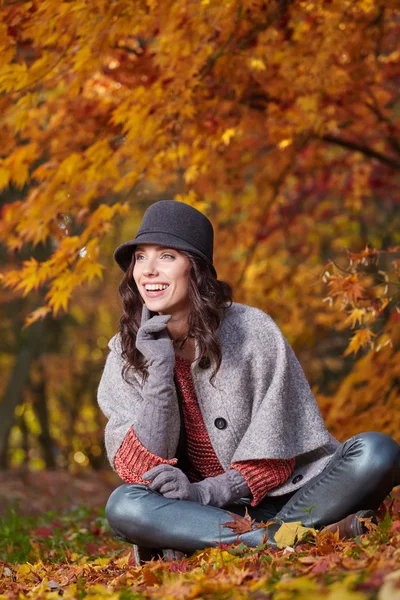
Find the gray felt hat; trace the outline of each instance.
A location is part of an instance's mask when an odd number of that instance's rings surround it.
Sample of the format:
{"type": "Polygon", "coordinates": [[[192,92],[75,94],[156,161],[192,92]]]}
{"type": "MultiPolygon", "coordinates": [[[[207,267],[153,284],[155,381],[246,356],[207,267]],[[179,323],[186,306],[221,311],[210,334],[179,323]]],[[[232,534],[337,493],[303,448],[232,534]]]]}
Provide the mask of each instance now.
{"type": "Polygon", "coordinates": [[[165,246],[179,250],[185,250],[199,256],[205,260],[212,270],[216,274],[213,264],[213,228],[209,219],[198,210],[184,203],[173,200],[163,200],[153,204],[147,209],[135,238],[118,246],[114,253],[114,258],[123,271],[127,271],[130,264],[135,247],[140,244],[155,244],[165,246]]]}

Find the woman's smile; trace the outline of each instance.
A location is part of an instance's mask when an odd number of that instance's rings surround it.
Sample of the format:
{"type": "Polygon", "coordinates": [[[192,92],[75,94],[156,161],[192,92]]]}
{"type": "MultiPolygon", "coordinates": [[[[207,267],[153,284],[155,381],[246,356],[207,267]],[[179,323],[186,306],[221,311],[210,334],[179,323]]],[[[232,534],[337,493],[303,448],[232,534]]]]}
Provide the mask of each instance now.
{"type": "Polygon", "coordinates": [[[150,282],[152,283],[145,283],[143,284],[144,292],[144,296],[148,298],[157,298],[164,295],[164,294],[167,290],[169,288],[169,284],[165,283],[156,283],[150,282]]]}

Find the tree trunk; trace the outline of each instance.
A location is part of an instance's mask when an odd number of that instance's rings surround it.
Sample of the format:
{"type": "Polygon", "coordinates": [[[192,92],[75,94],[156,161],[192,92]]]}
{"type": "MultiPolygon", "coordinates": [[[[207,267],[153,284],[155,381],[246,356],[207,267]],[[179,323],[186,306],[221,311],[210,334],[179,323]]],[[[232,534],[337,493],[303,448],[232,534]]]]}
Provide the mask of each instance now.
{"type": "Polygon", "coordinates": [[[51,469],[56,469],[56,464],[53,449],[54,443],[49,430],[49,416],[48,412],[45,375],[43,365],[39,362],[40,377],[38,383],[34,384],[31,380],[30,384],[34,399],[33,406],[39,422],[41,429],[38,439],[46,465],[46,468],[51,469]]]}
{"type": "Polygon", "coordinates": [[[15,408],[22,402],[24,387],[28,379],[31,363],[34,358],[37,358],[40,353],[43,340],[44,320],[35,323],[26,330],[21,333],[20,346],[13,369],[7,384],[0,406],[0,457],[6,451],[9,432],[14,422],[15,408]]]}

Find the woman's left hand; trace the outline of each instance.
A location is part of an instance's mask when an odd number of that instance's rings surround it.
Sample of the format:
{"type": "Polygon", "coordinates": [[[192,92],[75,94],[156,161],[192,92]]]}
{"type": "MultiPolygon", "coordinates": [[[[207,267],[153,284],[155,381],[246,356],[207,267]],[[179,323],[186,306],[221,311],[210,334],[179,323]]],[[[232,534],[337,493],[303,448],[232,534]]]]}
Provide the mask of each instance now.
{"type": "Polygon", "coordinates": [[[144,473],[141,478],[152,482],[147,486],[153,491],[158,492],[168,498],[174,498],[178,499],[196,501],[196,495],[195,490],[184,473],[179,468],[166,464],[161,464],[144,473]]]}

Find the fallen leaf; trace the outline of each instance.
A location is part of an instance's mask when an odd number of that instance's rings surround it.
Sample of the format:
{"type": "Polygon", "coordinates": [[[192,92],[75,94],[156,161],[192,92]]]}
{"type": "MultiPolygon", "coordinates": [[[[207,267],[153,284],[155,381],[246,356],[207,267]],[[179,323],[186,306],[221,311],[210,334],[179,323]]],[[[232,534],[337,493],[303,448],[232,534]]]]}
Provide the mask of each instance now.
{"type": "Polygon", "coordinates": [[[297,541],[301,541],[303,539],[309,534],[316,535],[316,530],[311,528],[307,528],[303,526],[300,521],[295,522],[289,522],[287,523],[283,522],[281,526],[275,534],[274,538],[277,545],[280,549],[284,548],[288,546],[293,546],[297,541]]]}
{"type": "Polygon", "coordinates": [[[252,526],[256,520],[250,517],[246,508],[244,517],[235,514],[230,512],[229,514],[233,517],[233,521],[227,522],[222,526],[229,528],[238,535],[241,534],[252,531],[252,526]]]}
{"type": "Polygon", "coordinates": [[[114,561],[117,566],[122,569],[123,568],[128,566],[131,555],[131,554],[129,551],[128,553],[118,559],[117,559],[114,561]]]}
{"type": "Polygon", "coordinates": [[[316,546],[319,554],[325,555],[330,554],[334,551],[334,549],[339,542],[339,530],[337,529],[335,533],[327,529],[323,529],[316,532],[316,546]]]}
{"type": "Polygon", "coordinates": [[[50,528],[43,526],[33,530],[32,532],[35,536],[40,537],[44,539],[48,539],[52,535],[52,531],[50,528]]]}
{"type": "Polygon", "coordinates": [[[146,585],[150,587],[158,584],[159,582],[158,578],[154,572],[149,567],[145,566],[142,570],[143,579],[146,584],[146,585]]]}
{"type": "Polygon", "coordinates": [[[264,523],[265,522],[261,522],[256,525],[256,529],[260,529],[265,528],[267,529],[270,526],[276,523],[276,522],[275,518],[274,520],[271,520],[264,523]]]}

